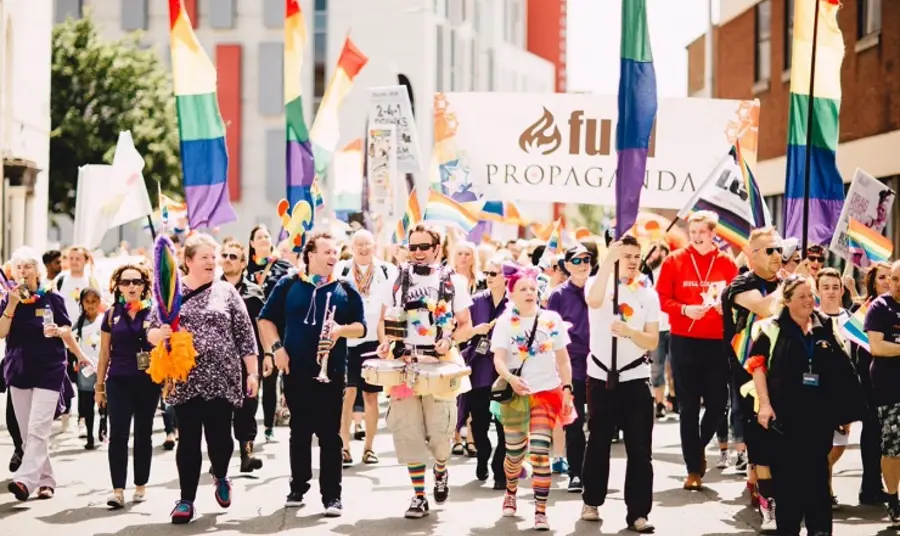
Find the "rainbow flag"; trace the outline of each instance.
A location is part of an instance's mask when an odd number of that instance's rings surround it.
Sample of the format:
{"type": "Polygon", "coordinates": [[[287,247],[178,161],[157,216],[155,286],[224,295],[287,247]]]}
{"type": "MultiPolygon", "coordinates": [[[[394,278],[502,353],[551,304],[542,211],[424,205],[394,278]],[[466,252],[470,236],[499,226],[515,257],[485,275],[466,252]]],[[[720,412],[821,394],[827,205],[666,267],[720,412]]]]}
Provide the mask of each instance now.
{"type": "Polygon", "coordinates": [[[627,0],[622,4],[620,74],[618,94],[618,117],[616,137],[616,148],[618,161],[615,184],[616,214],[616,240],[620,238],[633,226],[638,214],[641,192],[643,188],[649,149],[649,142],[658,107],[656,81],[649,34],[646,0],[627,0]]]}
{"type": "MultiPolygon", "coordinates": [[[[285,0],[284,49],[284,63],[283,68],[286,129],[286,199],[289,207],[294,207],[299,201],[305,201],[311,207],[315,206],[315,172],[312,148],[303,110],[302,87],[302,71],[308,38],[305,20],[298,0],[285,0]]],[[[314,224],[314,211],[310,220],[304,223],[305,231],[311,229],[314,224]]]]}
{"type": "Polygon", "coordinates": [[[840,332],[846,340],[851,341],[870,352],[868,336],[864,328],[865,317],[871,303],[871,299],[864,304],[848,319],[840,326],[840,332]]]}
{"type": "Polygon", "coordinates": [[[515,225],[522,226],[526,224],[517,208],[512,202],[496,201],[489,201],[484,203],[480,210],[480,218],[483,220],[515,225]]]}
{"type": "Polygon", "coordinates": [[[842,178],[836,164],[836,151],[839,141],[839,113],[842,94],[841,83],[841,69],[844,52],[843,36],[838,24],[839,0],[795,0],[787,159],[785,218],[786,237],[802,238],[804,229],[804,204],[806,165],[808,152],[811,158],[809,201],[808,240],[810,244],[830,243],[835,230],[845,198],[842,178]],[[816,53],[813,59],[813,36],[817,6],[819,11],[816,53]],[[810,95],[810,84],[815,60],[814,94],[810,95]],[[812,127],[812,146],[807,146],[807,134],[812,127]],[[808,116],[812,98],[812,117],[808,116]]]}
{"type": "Polygon", "coordinates": [[[324,201],[320,186],[319,187],[319,182],[316,178],[313,183],[311,188],[313,203],[314,210],[318,213],[324,210],[324,201]]]}
{"type": "Polygon", "coordinates": [[[557,219],[553,224],[545,249],[538,264],[541,268],[546,269],[551,265],[553,257],[562,252],[562,238],[563,228],[561,219],[557,219]]]}
{"type": "Polygon", "coordinates": [[[422,212],[418,200],[415,188],[414,187],[409,196],[406,209],[404,213],[398,220],[393,239],[393,243],[398,244],[403,244],[407,243],[409,230],[417,224],[422,221],[422,212]]]}
{"type": "Polygon", "coordinates": [[[193,30],[182,0],[169,0],[171,58],[173,73],[173,82],[178,120],[183,178],[190,228],[195,229],[218,226],[238,219],[230,203],[227,180],[228,157],[225,141],[225,126],[220,113],[216,94],[217,74],[215,67],[201,46],[193,30]]]}
{"type": "Polygon", "coordinates": [[[891,257],[893,250],[893,245],[890,239],[877,232],[867,227],[855,219],[850,218],[847,233],[849,245],[849,249],[853,252],[862,251],[871,263],[887,261],[891,257]]]}
{"type": "Polygon", "coordinates": [[[369,60],[355,45],[347,36],[335,71],[324,94],[318,111],[314,121],[310,135],[312,142],[316,173],[321,177],[325,177],[327,170],[340,139],[340,108],[347,95],[351,92],[355,78],[369,60]]]}
{"type": "Polygon", "coordinates": [[[439,222],[448,225],[456,225],[465,233],[469,233],[478,224],[479,219],[475,216],[465,207],[461,204],[438,192],[431,190],[425,207],[423,221],[439,222]]]}

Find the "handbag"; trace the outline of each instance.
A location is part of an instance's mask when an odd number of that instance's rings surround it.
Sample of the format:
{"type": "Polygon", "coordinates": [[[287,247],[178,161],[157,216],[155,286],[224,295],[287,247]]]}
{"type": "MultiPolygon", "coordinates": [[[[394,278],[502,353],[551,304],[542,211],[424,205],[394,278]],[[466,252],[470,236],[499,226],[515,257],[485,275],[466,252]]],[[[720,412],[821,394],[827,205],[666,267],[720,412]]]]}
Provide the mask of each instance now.
{"type": "MultiPolygon", "coordinates": [[[[500,403],[506,403],[510,401],[515,397],[515,393],[510,383],[505,378],[498,378],[492,386],[490,396],[492,401],[500,403]]],[[[527,349],[530,350],[534,342],[538,326],[539,312],[535,316],[534,326],[527,342],[527,349]]],[[[525,363],[530,355],[526,353],[526,357],[522,361],[521,365],[515,369],[510,371],[513,376],[520,376],[525,363]]]]}

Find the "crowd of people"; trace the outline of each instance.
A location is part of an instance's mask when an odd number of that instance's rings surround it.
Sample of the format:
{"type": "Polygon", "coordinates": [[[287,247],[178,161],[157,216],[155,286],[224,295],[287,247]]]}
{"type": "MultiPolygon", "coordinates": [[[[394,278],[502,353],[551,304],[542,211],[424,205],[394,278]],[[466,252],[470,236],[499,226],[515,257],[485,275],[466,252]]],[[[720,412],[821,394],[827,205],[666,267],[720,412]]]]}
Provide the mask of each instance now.
{"type": "Polygon", "coordinates": [[[177,327],[161,316],[153,301],[153,262],[121,264],[103,287],[91,276],[92,252],[76,246],[42,255],[23,247],[6,264],[0,335],[6,347],[3,363],[7,427],[14,443],[9,490],[19,501],[53,498],[56,486],[49,445],[52,422],[78,418],[88,451],[108,442],[111,509],[127,505],[129,442],[133,445],[133,502],[145,501],[152,470],[152,422],[162,409],[168,450],[175,449],[181,496],[170,518],[175,525],[191,522],[203,464],[201,445],[205,439],[217,503],[226,509],[233,499],[228,470],[237,440],[242,473],[263,468],[254,453],[260,404],[265,441],[274,439],[276,423],[290,420],[290,477],[285,507],[302,506],[312,488],[313,434],[318,439],[319,487],[325,517],[342,515],[342,469],[355,464],[351,438],[363,438],[362,464],[380,463],[374,441],[380,417],[385,419],[399,462],[406,466],[413,495],[403,516],[416,520],[430,513],[425,473],[431,472],[433,503],[449,501],[451,455],[476,457],[475,479],[493,482],[502,516],[517,516],[519,480],[530,475],[534,494],[534,529],[549,530],[548,503],[553,473],[568,474],[567,492],[583,495],[582,520],[598,521],[609,490],[611,444],[623,441],[628,465],[623,489],[630,531],[652,533],[654,421],[678,418],[687,493],[703,489],[708,467],[707,444],[720,446],[715,465],[747,474],[748,501],[759,510],[762,533],[797,535],[804,523],[810,535],[832,535],[832,510],[841,506],[831,487],[832,468],[845,451],[851,426],[862,426],[860,504],[886,505],[891,528],[900,528],[900,389],[900,320],[900,262],[871,264],[859,286],[851,272],[829,268],[828,251],[816,244],[801,252],[771,228],[753,229],[747,248],[736,257],[716,244],[717,214],[701,210],[688,219],[688,246],[673,250],[665,241],[648,247],[630,236],[580,241],[557,254],[538,240],[475,244],[423,224],[412,227],[403,246],[381,247],[369,231],[358,230],[343,243],[327,232],[309,233],[300,254],[274,241],[266,226],[255,226],[247,242],[195,233],[179,243],[181,310],[177,327]],[[197,355],[186,380],[156,384],[148,373],[155,346],[174,344],[174,331],[190,332],[197,355]],[[846,338],[841,327],[861,308],[869,347],[846,338]],[[379,414],[379,400],[390,398],[386,415],[379,414]]]}

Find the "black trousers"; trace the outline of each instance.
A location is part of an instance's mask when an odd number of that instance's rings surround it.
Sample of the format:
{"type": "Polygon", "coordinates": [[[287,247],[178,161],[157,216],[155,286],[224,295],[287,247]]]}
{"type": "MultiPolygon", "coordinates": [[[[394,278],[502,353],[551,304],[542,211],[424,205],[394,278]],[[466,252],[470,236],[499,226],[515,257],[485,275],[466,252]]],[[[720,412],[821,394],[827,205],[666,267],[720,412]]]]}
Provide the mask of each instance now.
{"type": "Polygon", "coordinates": [[[94,391],[86,391],[78,390],[78,413],[79,417],[84,419],[86,431],[86,437],[89,442],[93,442],[94,438],[95,405],[95,395],[94,391]]]}
{"type": "Polygon", "coordinates": [[[585,416],[585,407],[587,403],[587,388],[585,382],[573,381],[573,399],[577,417],[572,423],[565,427],[566,454],[569,465],[569,477],[581,477],[582,466],[584,461],[586,442],[584,430],[585,416]]]}
{"type": "Polygon", "coordinates": [[[864,395],[866,399],[867,411],[862,424],[860,442],[860,450],[863,472],[861,482],[860,493],[872,496],[879,496],[882,490],[881,455],[881,425],[877,415],[869,370],[872,355],[859,348],[856,353],[857,357],[857,372],[864,395]]]}
{"type": "Polygon", "coordinates": [[[23,452],[23,441],[14,410],[10,391],[7,387],[6,419],[6,425],[13,442],[15,452],[21,455],[23,452]]]}
{"type": "Polygon", "coordinates": [[[342,452],[343,444],[340,434],[344,385],[343,381],[334,381],[327,383],[322,383],[311,377],[303,377],[297,374],[284,376],[284,387],[287,405],[291,413],[290,427],[291,431],[290,439],[291,491],[305,495],[309,490],[312,477],[312,435],[317,435],[320,451],[319,485],[324,505],[334,499],[340,499],[342,490],[342,452]]]}
{"type": "Polygon", "coordinates": [[[254,398],[244,397],[241,408],[234,408],[233,423],[234,438],[241,443],[255,441],[258,432],[258,428],[256,418],[256,414],[259,406],[259,402],[258,398],[254,398]]]}
{"type": "Polygon", "coordinates": [[[808,534],[821,533],[832,534],[832,514],[830,492],[828,480],[829,471],[828,454],[832,447],[833,430],[824,428],[820,430],[797,431],[777,438],[777,453],[771,469],[775,488],[776,512],[776,519],[779,536],[800,536],[801,524],[805,521],[808,534]]]}
{"type": "Polygon", "coordinates": [[[704,449],[714,436],[725,414],[728,396],[729,367],[723,341],[692,338],[673,335],[671,339],[671,364],[675,377],[680,417],[680,431],[682,451],[688,473],[702,473],[702,462],[705,458],[704,449]],[[704,414],[701,422],[700,416],[701,398],[704,406],[704,414]]]}
{"type": "MultiPolygon", "coordinates": [[[[263,409],[263,420],[265,428],[274,428],[275,413],[277,404],[277,385],[279,374],[278,370],[274,370],[270,376],[266,377],[260,376],[262,405],[263,409]]],[[[262,361],[260,361],[259,370],[261,375],[262,367],[262,361]]]]}
{"type": "Polygon", "coordinates": [[[214,478],[221,479],[227,477],[228,465],[234,450],[234,443],[231,435],[232,417],[234,406],[227,400],[220,398],[205,401],[201,398],[194,398],[184,403],[174,406],[178,421],[179,441],[177,446],[176,457],[182,501],[195,501],[203,460],[201,450],[201,442],[205,434],[208,456],[213,468],[214,478]]]}
{"type": "Polygon", "coordinates": [[[490,405],[491,401],[490,396],[491,386],[486,387],[474,388],[467,394],[467,404],[472,420],[472,431],[477,452],[478,465],[485,467],[490,463],[495,482],[505,482],[504,461],[506,455],[505,436],[503,428],[499,421],[496,425],[497,448],[493,450],[493,460],[491,456],[493,447],[489,438],[489,432],[491,421],[490,405]]]}
{"type": "Polygon", "coordinates": [[[161,386],[152,382],[148,375],[143,374],[133,377],[120,377],[108,378],[106,383],[108,412],[110,429],[108,456],[111,480],[114,489],[125,489],[128,472],[128,444],[131,434],[132,420],[134,423],[133,455],[134,459],[134,482],[136,486],[145,486],[149,479],[152,457],[152,431],[153,421],[161,390],[161,386]]]}
{"type": "Polygon", "coordinates": [[[624,493],[627,510],[626,522],[630,524],[639,518],[648,518],[651,510],[653,496],[652,433],[654,414],[654,400],[647,380],[635,380],[619,383],[614,390],[608,390],[605,381],[589,378],[587,385],[587,396],[589,411],[589,434],[582,473],[584,503],[593,506],[603,506],[607,495],[610,470],[611,442],[616,429],[622,430],[627,458],[624,493]]]}

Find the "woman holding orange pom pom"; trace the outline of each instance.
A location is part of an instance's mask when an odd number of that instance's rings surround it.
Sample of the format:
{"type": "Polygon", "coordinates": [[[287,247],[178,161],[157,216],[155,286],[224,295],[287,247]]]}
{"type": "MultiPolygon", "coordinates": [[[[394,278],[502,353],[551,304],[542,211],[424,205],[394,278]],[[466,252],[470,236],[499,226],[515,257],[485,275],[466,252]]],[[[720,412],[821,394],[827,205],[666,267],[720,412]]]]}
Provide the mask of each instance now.
{"type": "MultiPolygon", "coordinates": [[[[256,397],[258,389],[257,345],[250,318],[239,294],[232,284],[215,278],[217,242],[209,235],[196,234],[185,240],[184,263],[187,273],[179,282],[173,263],[165,260],[157,250],[157,277],[168,274],[179,292],[174,302],[180,301],[180,312],[171,325],[162,322],[160,308],[154,308],[148,338],[155,347],[150,372],[151,376],[164,378],[167,383],[166,402],[174,406],[178,420],[179,438],[176,457],[182,497],[171,514],[172,524],[189,523],[195,516],[194,505],[202,464],[201,439],[205,430],[207,448],[215,479],[215,499],[224,509],[231,505],[231,485],[227,477],[228,464],[234,449],[231,431],[233,410],[243,403],[244,396],[256,397]],[[247,378],[243,378],[241,359],[246,364],[247,378]]],[[[155,289],[157,300],[169,298],[155,289]]]]}

